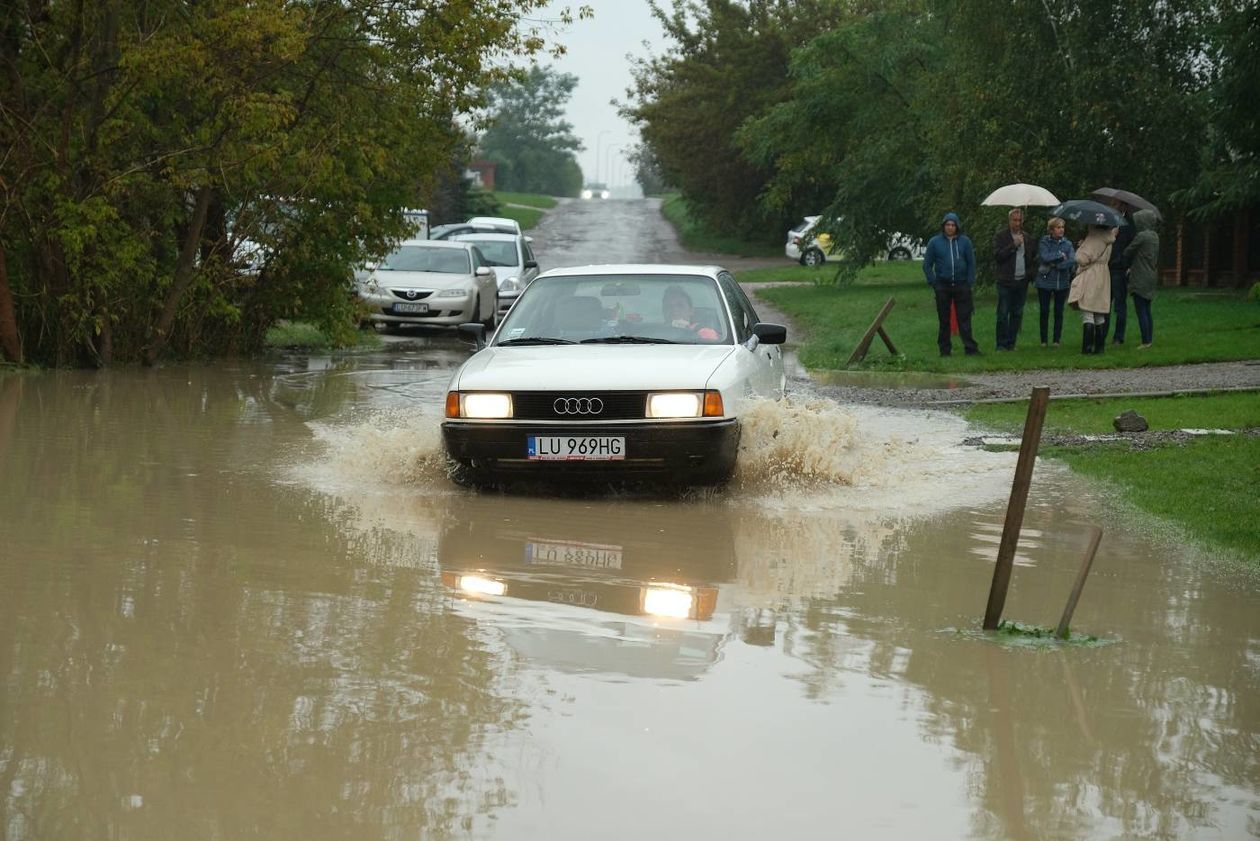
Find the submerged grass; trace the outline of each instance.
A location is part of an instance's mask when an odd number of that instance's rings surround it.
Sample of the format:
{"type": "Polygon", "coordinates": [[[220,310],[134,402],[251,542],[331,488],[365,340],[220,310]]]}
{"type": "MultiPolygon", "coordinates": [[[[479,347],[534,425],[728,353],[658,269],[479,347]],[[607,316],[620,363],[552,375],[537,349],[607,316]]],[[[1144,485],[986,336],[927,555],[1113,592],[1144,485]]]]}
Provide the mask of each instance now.
{"type": "MultiPolygon", "coordinates": [[[[992,287],[976,289],[973,331],[984,356],[966,357],[956,336],[954,356],[939,358],[936,345],[937,319],[934,299],[916,263],[880,264],[863,270],[856,283],[840,286],[829,283],[764,288],[757,293],[799,323],[808,335],[798,354],[803,364],[812,369],[842,369],[849,355],[889,296],[897,301],[883,325],[902,355],[893,357],[877,344],[860,367],[872,370],[907,370],[967,372],[1014,370],[1139,367],[1260,358],[1260,302],[1248,300],[1243,292],[1161,289],[1154,302],[1155,342],[1151,348],[1138,350],[1136,318],[1130,313],[1130,342],[1121,346],[1109,346],[1103,355],[1080,354],[1081,321],[1071,309],[1065,313],[1062,347],[1040,348],[1038,333],[1038,304],[1035,292],[1030,294],[1016,351],[999,353],[994,350],[996,293],[992,287]]],[[[780,269],[738,273],[739,281],[800,279],[800,272],[819,271],[790,266],[780,269]]],[[[1159,381],[1152,379],[1151,390],[1159,389],[1159,381]]]]}
{"type": "Polygon", "coordinates": [[[324,350],[345,346],[367,349],[378,347],[383,343],[373,330],[359,330],[353,332],[353,341],[348,345],[344,342],[336,342],[332,336],[311,323],[282,321],[268,330],[265,339],[265,347],[272,349],[295,350],[324,350]]]}

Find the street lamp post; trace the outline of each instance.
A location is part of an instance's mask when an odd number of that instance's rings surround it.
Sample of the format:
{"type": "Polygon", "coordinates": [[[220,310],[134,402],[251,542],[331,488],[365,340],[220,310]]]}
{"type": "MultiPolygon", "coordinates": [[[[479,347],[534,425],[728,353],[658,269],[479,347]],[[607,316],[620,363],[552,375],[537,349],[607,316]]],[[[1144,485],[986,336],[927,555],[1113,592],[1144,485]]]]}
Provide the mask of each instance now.
{"type": "Polygon", "coordinates": [[[607,154],[606,166],[607,176],[606,178],[601,179],[610,190],[612,186],[613,176],[613,168],[614,152],[622,147],[623,144],[617,144],[610,147],[607,154]]]}
{"type": "Polygon", "coordinates": [[[612,133],[610,129],[600,130],[597,136],[597,140],[595,154],[595,161],[594,176],[592,180],[597,181],[600,179],[601,159],[601,150],[602,140],[604,135],[612,133]]]}

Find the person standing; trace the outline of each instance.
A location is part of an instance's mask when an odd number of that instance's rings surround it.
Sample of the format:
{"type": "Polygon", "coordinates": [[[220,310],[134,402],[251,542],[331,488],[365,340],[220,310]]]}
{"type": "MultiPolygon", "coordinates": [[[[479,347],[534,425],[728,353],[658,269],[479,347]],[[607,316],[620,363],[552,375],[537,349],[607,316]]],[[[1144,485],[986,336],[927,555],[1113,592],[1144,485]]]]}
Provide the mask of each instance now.
{"type": "Polygon", "coordinates": [[[1113,244],[1118,230],[1106,226],[1090,225],[1086,237],[1076,252],[1076,262],[1077,272],[1071,283],[1068,299],[1068,305],[1079,310],[1084,325],[1082,347],[1082,354],[1102,354],[1105,347],[1107,315],[1112,305],[1110,275],[1108,264],[1113,244]]]}
{"type": "Polygon", "coordinates": [[[1041,265],[1036,274],[1034,282],[1039,298],[1040,334],[1041,347],[1047,347],[1050,310],[1052,302],[1054,315],[1053,346],[1058,347],[1061,341],[1064,310],[1075,265],[1075,247],[1065,236],[1065,221],[1058,217],[1052,217],[1047,224],[1048,233],[1041,238],[1038,249],[1038,255],[1041,265]]]}
{"type": "MultiPolygon", "coordinates": [[[[1111,206],[1124,217],[1126,224],[1120,226],[1111,253],[1108,265],[1111,283],[1112,309],[1114,313],[1114,329],[1113,344],[1123,344],[1126,332],[1129,266],[1129,260],[1126,256],[1126,251],[1135,234],[1131,217],[1127,214],[1128,206],[1119,201],[1111,201],[1111,206]]],[[[1108,325],[1104,321],[1103,338],[1105,343],[1108,325]]]]}
{"type": "Polygon", "coordinates": [[[1157,214],[1148,208],[1134,212],[1133,221],[1136,233],[1124,252],[1129,265],[1128,286],[1133,298],[1135,312],[1141,335],[1139,350],[1149,348],[1153,341],[1153,327],[1151,304],[1158,282],[1158,259],[1160,243],[1157,228],[1157,214]]]}
{"type": "Polygon", "coordinates": [[[940,232],[929,241],[924,256],[923,269],[927,283],[934,289],[938,320],[938,346],[941,357],[951,356],[950,308],[952,304],[956,312],[960,335],[967,355],[980,355],[980,350],[972,335],[971,320],[973,309],[972,289],[975,282],[975,262],[973,246],[969,238],[961,232],[959,217],[953,211],[944,215],[940,232]]]}
{"type": "Polygon", "coordinates": [[[996,267],[997,302],[996,345],[998,351],[1014,351],[1021,325],[1034,254],[1031,238],[1026,236],[1022,228],[1023,210],[1014,207],[1008,214],[1008,226],[995,235],[993,245],[996,267]]]}

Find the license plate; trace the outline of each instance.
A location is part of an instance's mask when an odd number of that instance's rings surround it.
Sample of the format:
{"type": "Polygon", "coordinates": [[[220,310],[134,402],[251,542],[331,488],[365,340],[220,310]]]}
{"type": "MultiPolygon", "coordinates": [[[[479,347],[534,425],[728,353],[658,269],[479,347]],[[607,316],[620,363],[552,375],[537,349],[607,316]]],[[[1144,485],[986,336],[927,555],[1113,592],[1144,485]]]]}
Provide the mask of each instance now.
{"type": "Polygon", "coordinates": [[[592,568],[620,569],[622,564],[622,547],[611,545],[558,543],[547,541],[533,540],[525,543],[525,564],[562,565],[592,568]]]}
{"type": "Polygon", "coordinates": [[[396,303],[392,306],[395,313],[417,314],[426,314],[430,311],[427,303],[396,303]]]}
{"type": "Polygon", "coordinates": [[[527,436],[527,457],[532,460],[625,460],[625,437],[585,436],[527,436]]]}

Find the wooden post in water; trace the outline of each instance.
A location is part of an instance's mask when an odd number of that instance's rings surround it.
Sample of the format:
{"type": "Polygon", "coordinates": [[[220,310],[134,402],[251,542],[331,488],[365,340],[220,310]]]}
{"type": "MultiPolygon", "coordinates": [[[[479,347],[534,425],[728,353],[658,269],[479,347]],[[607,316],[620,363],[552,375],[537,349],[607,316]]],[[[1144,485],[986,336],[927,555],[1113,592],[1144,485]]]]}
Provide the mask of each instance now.
{"type": "Polygon", "coordinates": [[[1008,588],[1027,498],[1049,398],[1049,387],[1035,387],[1032,392],[1003,530],[983,624],[984,630],[995,630],[999,625],[1008,588]]]}
{"type": "Polygon", "coordinates": [[[1066,640],[1069,635],[1069,627],[1071,619],[1078,602],[1087,577],[1091,569],[1094,558],[1102,537],[1102,528],[1093,525],[1090,542],[1083,558],[1081,566],[1055,633],[1056,638],[1066,640]]]}

